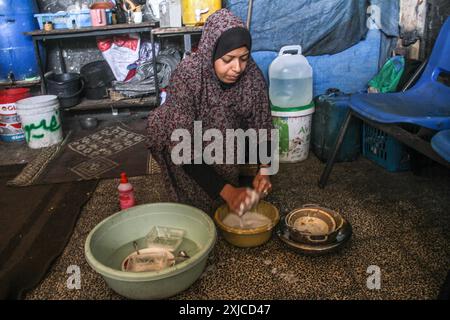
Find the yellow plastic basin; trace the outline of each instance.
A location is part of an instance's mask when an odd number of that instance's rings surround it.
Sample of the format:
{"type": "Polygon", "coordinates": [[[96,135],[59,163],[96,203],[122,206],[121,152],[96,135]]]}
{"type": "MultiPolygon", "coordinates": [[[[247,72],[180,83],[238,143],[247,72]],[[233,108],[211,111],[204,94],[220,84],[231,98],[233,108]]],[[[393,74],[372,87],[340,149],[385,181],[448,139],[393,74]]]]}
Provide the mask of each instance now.
{"type": "Polygon", "coordinates": [[[280,219],[279,211],[276,207],[269,203],[261,200],[255,210],[255,211],[268,217],[271,221],[269,225],[253,229],[241,229],[229,227],[223,223],[224,218],[229,214],[231,214],[228,205],[225,204],[216,210],[214,217],[215,222],[221,231],[225,240],[231,244],[238,247],[254,247],[259,246],[267,242],[271,237],[273,229],[278,223],[280,219]]]}

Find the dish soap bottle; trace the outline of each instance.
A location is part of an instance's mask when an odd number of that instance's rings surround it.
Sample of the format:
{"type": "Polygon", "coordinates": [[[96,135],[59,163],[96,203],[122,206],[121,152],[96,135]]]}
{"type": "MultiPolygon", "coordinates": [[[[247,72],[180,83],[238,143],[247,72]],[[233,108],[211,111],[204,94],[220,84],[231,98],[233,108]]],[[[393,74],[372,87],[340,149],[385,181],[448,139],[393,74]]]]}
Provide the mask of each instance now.
{"type": "Polygon", "coordinates": [[[119,197],[120,207],[122,210],[130,208],[134,206],[135,204],[134,190],[132,185],[128,182],[128,179],[126,173],[121,173],[121,178],[119,186],[118,185],[119,197]]]}

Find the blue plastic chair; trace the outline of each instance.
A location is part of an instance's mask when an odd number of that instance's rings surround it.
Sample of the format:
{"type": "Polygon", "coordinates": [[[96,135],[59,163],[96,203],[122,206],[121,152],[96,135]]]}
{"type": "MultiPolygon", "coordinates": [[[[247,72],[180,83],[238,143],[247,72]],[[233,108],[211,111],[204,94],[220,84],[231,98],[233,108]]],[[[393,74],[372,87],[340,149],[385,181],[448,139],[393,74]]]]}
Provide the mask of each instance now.
{"type": "Polygon", "coordinates": [[[439,132],[432,138],[431,143],[433,149],[447,161],[450,162],[450,130],[445,130],[439,132]]]}
{"type": "Polygon", "coordinates": [[[398,140],[437,161],[444,164],[449,163],[433,150],[429,142],[426,142],[394,124],[412,124],[438,131],[450,129],[450,87],[438,81],[441,74],[450,75],[450,18],[448,18],[443,26],[437,39],[430,58],[424,71],[417,83],[410,89],[404,92],[380,94],[358,94],[351,97],[350,104],[350,110],[342,126],[336,142],[334,151],[325,168],[319,183],[320,187],[324,188],[332,169],[336,155],[339,149],[351,118],[355,116],[385,132],[392,135],[398,140]]]}

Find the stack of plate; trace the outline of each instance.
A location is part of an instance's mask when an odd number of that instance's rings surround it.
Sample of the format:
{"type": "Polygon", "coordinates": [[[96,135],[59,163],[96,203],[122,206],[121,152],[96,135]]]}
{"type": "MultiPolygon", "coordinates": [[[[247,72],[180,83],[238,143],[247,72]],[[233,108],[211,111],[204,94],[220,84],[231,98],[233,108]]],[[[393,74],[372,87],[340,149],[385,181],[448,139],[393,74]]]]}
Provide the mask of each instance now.
{"type": "Polygon", "coordinates": [[[280,239],[290,247],[301,253],[311,255],[319,255],[337,251],[351,238],[352,232],[351,225],[338,213],[332,210],[321,207],[317,205],[304,205],[302,208],[296,209],[285,216],[281,223],[277,233],[280,239]]]}

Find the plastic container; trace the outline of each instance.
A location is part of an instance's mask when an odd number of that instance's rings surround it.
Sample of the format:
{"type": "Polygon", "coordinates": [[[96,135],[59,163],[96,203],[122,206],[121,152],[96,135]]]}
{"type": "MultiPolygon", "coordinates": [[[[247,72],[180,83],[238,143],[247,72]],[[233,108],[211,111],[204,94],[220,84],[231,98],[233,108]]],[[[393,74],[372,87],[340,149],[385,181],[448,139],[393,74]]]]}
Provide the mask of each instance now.
{"type": "Polygon", "coordinates": [[[165,103],[167,96],[167,90],[164,88],[160,90],[160,105],[163,105],[165,103]]]}
{"type": "Polygon", "coordinates": [[[11,142],[24,141],[25,137],[21,122],[16,109],[16,102],[22,99],[26,98],[30,96],[30,90],[26,88],[18,88],[12,89],[0,90],[0,140],[6,142],[11,142]]]}
{"type": "Polygon", "coordinates": [[[282,109],[301,108],[310,104],[313,98],[313,71],[307,60],[302,54],[302,48],[299,44],[292,46],[286,46],[281,49],[278,56],[271,64],[269,68],[269,95],[273,108],[282,109]]]}
{"type": "Polygon", "coordinates": [[[97,27],[105,26],[108,24],[106,10],[101,8],[99,9],[93,9],[92,6],[90,10],[91,20],[92,26],[97,27]]]}
{"type": "Polygon", "coordinates": [[[129,272],[144,272],[159,271],[164,269],[173,265],[175,261],[175,258],[173,254],[166,250],[155,250],[151,248],[145,249],[139,249],[139,254],[136,252],[134,252],[128,256],[124,260],[122,264],[122,271],[129,272]]]}
{"type": "Polygon", "coordinates": [[[85,254],[87,262],[95,271],[101,275],[109,286],[119,294],[131,299],[164,299],[175,295],[189,288],[202,274],[206,266],[209,254],[213,249],[217,239],[217,232],[212,220],[205,212],[190,206],[171,203],[154,203],[134,207],[110,216],[95,227],[89,234],[85,243],[85,254]],[[160,271],[146,272],[123,272],[121,268],[122,261],[129,253],[133,251],[132,242],[145,236],[151,226],[161,225],[187,230],[186,237],[196,247],[190,249],[182,248],[189,254],[190,258],[169,268],[160,271]],[[129,250],[122,254],[116,254],[125,246],[129,250]]]}
{"type": "Polygon", "coordinates": [[[135,204],[134,190],[132,185],[130,184],[126,175],[126,173],[121,173],[121,178],[120,183],[118,187],[119,195],[119,200],[120,206],[122,210],[130,208],[134,206],[135,204]]]}
{"type": "Polygon", "coordinates": [[[160,226],[156,226],[152,228],[152,229],[146,237],[147,248],[159,248],[167,250],[173,252],[177,249],[182,242],[185,234],[185,230],[175,228],[160,226]]]}
{"type": "Polygon", "coordinates": [[[363,133],[362,137],[363,143],[363,156],[373,161],[390,172],[398,172],[410,170],[410,157],[405,146],[387,134],[382,131],[372,127],[364,123],[363,126],[363,133]]]}
{"type": "Polygon", "coordinates": [[[308,158],[310,145],[311,135],[312,116],[315,111],[314,103],[312,103],[299,111],[277,111],[272,108],[272,115],[274,127],[279,130],[279,161],[282,163],[292,163],[304,161],[308,158]]]}
{"type": "MultiPolygon", "coordinates": [[[[92,23],[91,16],[89,8],[88,10],[82,10],[76,13],[70,12],[61,11],[56,13],[46,13],[36,14],[33,16],[37,19],[40,29],[43,30],[45,22],[53,22],[53,29],[71,29],[88,27],[92,27],[92,23]]],[[[106,9],[107,24],[112,24],[112,12],[110,9],[106,9]]]]}
{"type": "Polygon", "coordinates": [[[261,245],[270,240],[273,231],[280,219],[280,215],[278,209],[270,203],[264,201],[260,201],[254,210],[270,219],[271,223],[268,225],[252,229],[233,228],[223,223],[224,219],[230,214],[235,214],[230,211],[229,207],[226,203],[217,209],[214,215],[214,220],[221,231],[225,240],[231,244],[238,247],[256,247],[261,245]]]}
{"type": "Polygon", "coordinates": [[[80,95],[84,88],[84,83],[78,73],[63,73],[61,74],[52,74],[46,77],[47,87],[49,94],[58,96],[60,103],[61,108],[68,108],[77,105],[80,101],[81,97],[80,95]]]}
{"type": "Polygon", "coordinates": [[[51,146],[55,144],[60,143],[63,139],[63,135],[60,118],[58,97],[53,95],[43,95],[24,99],[19,101],[16,103],[17,113],[20,117],[25,134],[25,138],[29,147],[33,149],[37,149],[51,146]]]}
{"type": "Polygon", "coordinates": [[[116,79],[110,67],[107,62],[103,60],[99,60],[86,64],[80,68],[80,73],[85,82],[85,94],[87,99],[92,100],[97,100],[102,99],[108,96],[108,87],[110,87],[112,81],[116,79]]]}
{"type": "Polygon", "coordinates": [[[182,0],[182,9],[183,17],[182,15],[183,24],[188,26],[203,25],[209,16],[222,8],[222,0],[182,0]]]}
{"type": "MultiPolygon", "coordinates": [[[[33,31],[37,29],[37,24],[32,14],[39,12],[35,0],[10,1],[0,0],[0,28],[1,32],[0,43],[0,80],[10,81],[12,78],[17,81],[21,81],[36,77],[39,75],[36,57],[31,36],[25,36],[24,33],[33,31]]],[[[41,50],[41,54],[45,52],[45,50],[41,50]]]]}
{"type": "MultiPolygon", "coordinates": [[[[330,91],[325,94],[320,96],[315,99],[315,105],[316,109],[312,119],[312,129],[311,148],[315,155],[322,161],[326,162],[330,157],[334,147],[339,132],[348,112],[350,96],[339,91],[330,91]]],[[[356,160],[361,153],[361,122],[358,118],[353,117],[350,123],[340,149],[337,155],[336,162],[347,162],[356,160]]]]}
{"type": "Polygon", "coordinates": [[[164,0],[159,4],[160,26],[161,28],[168,27],[182,27],[182,15],[181,0],[164,0]]]}

